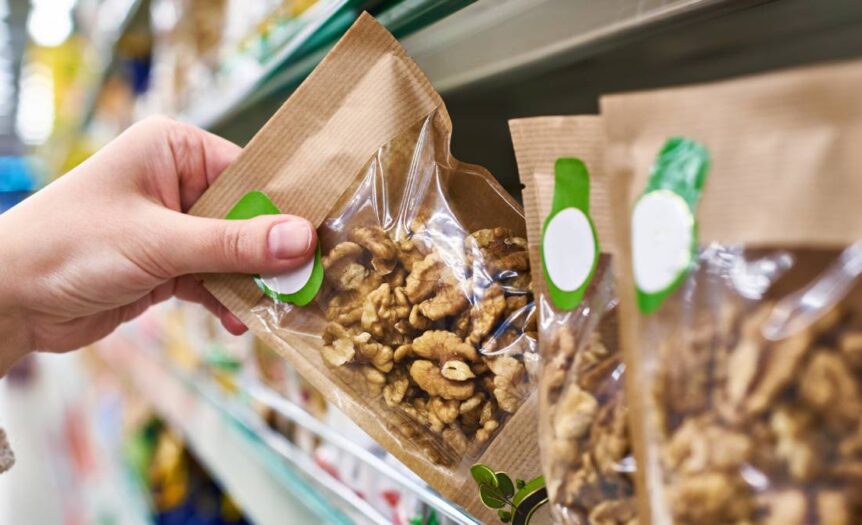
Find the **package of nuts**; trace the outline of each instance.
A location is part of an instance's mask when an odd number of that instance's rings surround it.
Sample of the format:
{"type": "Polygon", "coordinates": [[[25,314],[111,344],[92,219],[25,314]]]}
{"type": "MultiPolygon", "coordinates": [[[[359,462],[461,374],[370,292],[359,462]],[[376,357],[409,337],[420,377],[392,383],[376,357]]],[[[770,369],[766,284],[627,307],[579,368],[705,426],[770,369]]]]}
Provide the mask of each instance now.
{"type": "Polygon", "coordinates": [[[618,283],[629,402],[634,414],[635,449],[648,491],[641,491],[641,517],[661,524],[846,525],[862,523],[862,285],[862,215],[859,211],[862,126],[862,62],[850,62],[785,71],[705,85],[605,97],[600,102],[606,131],[607,166],[613,188],[615,230],[621,246],[618,283]]]}
{"type": "Polygon", "coordinates": [[[483,497],[469,470],[476,462],[525,480],[539,476],[534,390],[527,374],[537,358],[532,283],[522,209],[485,169],[457,161],[450,154],[451,123],[441,98],[394,38],[369,16],[364,14],[204,196],[193,213],[238,219],[279,212],[301,215],[318,225],[318,252],[314,260],[296,271],[276,276],[208,276],[207,287],[316,388],[390,452],[445,495],[484,521],[518,514],[510,493],[504,502],[483,497]]]}
{"type": "Polygon", "coordinates": [[[570,525],[633,525],[638,522],[634,488],[635,463],[631,453],[627,411],[623,388],[624,368],[619,343],[617,301],[610,262],[616,250],[609,214],[607,178],[603,174],[603,127],[599,116],[529,118],[509,121],[522,184],[532,266],[543,270],[535,273],[534,283],[539,315],[540,352],[539,395],[539,443],[551,510],[555,523],[570,525]]]}

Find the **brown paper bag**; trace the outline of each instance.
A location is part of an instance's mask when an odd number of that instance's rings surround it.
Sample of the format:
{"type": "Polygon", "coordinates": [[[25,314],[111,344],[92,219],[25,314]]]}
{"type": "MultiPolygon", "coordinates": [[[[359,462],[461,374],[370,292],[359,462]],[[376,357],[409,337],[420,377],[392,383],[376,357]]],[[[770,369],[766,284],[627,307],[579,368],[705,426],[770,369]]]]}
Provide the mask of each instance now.
{"type": "Polygon", "coordinates": [[[603,127],[599,116],[529,118],[509,121],[522,184],[532,267],[543,269],[543,227],[552,210],[555,193],[565,190],[555,185],[555,164],[562,158],[577,158],[583,162],[589,174],[589,213],[594,223],[602,254],[581,302],[577,306],[567,307],[556,304],[549,291],[544,272],[534,271],[534,285],[540,314],[539,325],[541,364],[539,383],[539,436],[542,461],[552,512],[556,523],[575,525],[598,523],[635,524],[637,520],[634,492],[634,462],[630,452],[626,407],[623,395],[623,364],[618,342],[617,302],[610,265],[611,254],[616,253],[610,218],[609,187],[603,172],[603,127]]]}
{"type": "Polygon", "coordinates": [[[862,448],[858,447],[862,418],[862,290],[858,278],[862,233],[862,179],[857,172],[862,161],[862,62],[851,62],[767,74],[712,84],[604,97],[601,102],[607,142],[607,168],[613,185],[615,231],[620,241],[620,290],[629,400],[640,405],[635,444],[645,480],[640,514],[655,523],[846,524],[862,522],[862,448]]]}
{"type": "MultiPolygon", "coordinates": [[[[325,283],[311,304],[301,307],[274,300],[263,294],[249,275],[209,276],[205,286],[253,331],[379,443],[448,498],[486,522],[502,517],[521,518],[526,509],[512,504],[513,493],[498,502],[486,493],[482,504],[478,482],[501,484],[502,472],[525,481],[540,475],[536,447],[535,397],[526,372],[536,341],[529,336],[532,307],[530,275],[521,208],[483,168],[457,162],[448,151],[452,124],[441,99],[394,38],[364,14],[194,207],[194,214],[223,218],[248,191],[263,191],[281,212],[304,216],[317,225],[325,283]]],[[[528,486],[543,491],[539,481],[528,486]]]]}

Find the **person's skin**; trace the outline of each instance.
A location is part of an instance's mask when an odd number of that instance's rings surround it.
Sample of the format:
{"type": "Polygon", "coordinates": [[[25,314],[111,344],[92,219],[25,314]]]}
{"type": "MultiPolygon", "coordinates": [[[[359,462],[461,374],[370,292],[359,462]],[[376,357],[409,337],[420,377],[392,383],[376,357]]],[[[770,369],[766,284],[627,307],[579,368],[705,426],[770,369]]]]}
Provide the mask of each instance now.
{"type": "Polygon", "coordinates": [[[215,272],[278,273],[306,262],[316,244],[315,230],[305,219],[287,215],[266,216],[240,222],[196,217],[185,214],[221,172],[237,157],[241,148],[217,136],[165,118],[150,118],[130,128],[91,158],[12,209],[0,215],[0,376],[28,351],[71,351],[98,340],[122,323],[135,318],[152,305],[172,297],[200,303],[219,317],[226,330],[238,335],[247,328],[203,287],[194,274],[215,272]]]}

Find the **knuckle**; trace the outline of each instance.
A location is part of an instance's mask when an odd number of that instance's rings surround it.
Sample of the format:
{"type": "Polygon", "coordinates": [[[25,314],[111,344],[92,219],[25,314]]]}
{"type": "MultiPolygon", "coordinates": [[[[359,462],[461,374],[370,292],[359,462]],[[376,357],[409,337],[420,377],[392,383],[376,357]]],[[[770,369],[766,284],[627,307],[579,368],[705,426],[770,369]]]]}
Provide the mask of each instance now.
{"type": "Polygon", "coordinates": [[[241,265],[247,257],[248,253],[248,243],[242,229],[239,224],[229,224],[223,229],[222,248],[226,263],[236,266],[241,265]]]}

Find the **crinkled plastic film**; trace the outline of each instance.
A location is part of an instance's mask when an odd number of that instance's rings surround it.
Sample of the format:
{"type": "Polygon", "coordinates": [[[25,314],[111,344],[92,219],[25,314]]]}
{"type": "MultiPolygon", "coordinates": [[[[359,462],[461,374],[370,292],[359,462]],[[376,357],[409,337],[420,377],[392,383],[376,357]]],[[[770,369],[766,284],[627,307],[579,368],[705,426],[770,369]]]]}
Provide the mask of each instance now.
{"type": "Polygon", "coordinates": [[[648,481],[657,495],[652,502],[655,522],[684,524],[719,523],[846,524],[862,522],[862,318],[862,290],[856,278],[862,269],[856,245],[843,254],[840,250],[754,250],[715,244],[702,248],[697,265],[678,292],[654,315],[643,318],[640,333],[646,395],[645,453],[655,466],[648,481]]]}
{"type": "Polygon", "coordinates": [[[381,147],[357,178],[359,186],[348,191],[319,229],[325,284],[312,305],[300,308],[263,297],[253,311],[275,336],[301,336],[308,344],[297,348],[309,360],[332,370],[346,396],[362,400],[364,416],[383,420],[404,450],[445,466],[475,460],[531,392],[527,374],[535,339],[531,276],[521,211],[483,168],[453,162],[448,151],[448,133],[436,126],[441,122],[434,113],[402,136],[381,147]]]}
{"type": "Polygon", "coordinates": [[[580,306],[569,312],[557,310],[544,294],[539,293],[540,313],[540,351],[543,367],[540,379],[540,444],[552,511],[557,523],[579,525],[607,523],[624,525],[638,523],[632,475],[635,470],[628,430],[628,419],[624,394],[624,367],[618,339],[617,303],[609,255],[602,255],[593,280],[580,306]]]}
{"type": "MultiPolygon", "coordinates": [[[[603,253],[581,303],[569,312],[554,305],[540,273],[535,277],[536,299],[539,309],[540,372],[539,377],[539,443],[551,510],[555,523],[570,525],[618,524],[632,525],[637,523],[637,507],[634,495],[635,460],[632,456],[624,387],[625,372],[618,334],[618,303],[611,266],[612,254],[603,253]]],[[[590,173],[590,211],[604,252],[614,252],[607,207],[607,182],[602,173],[602,130],[600,118],[594,116],[529,118],[511,121],[510,126],[521,179],[525,186],[524,197],[533,267],[541,267],[542,226],[551,210],[555,187],[554,167],[558,158],[574,157],[583,161],[590,173]]]]}

